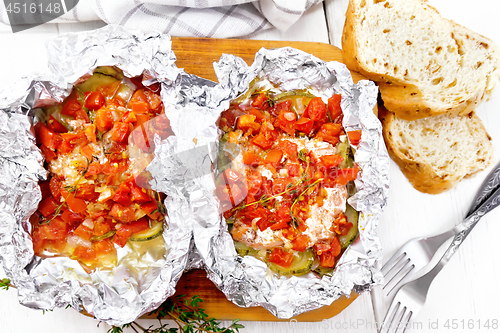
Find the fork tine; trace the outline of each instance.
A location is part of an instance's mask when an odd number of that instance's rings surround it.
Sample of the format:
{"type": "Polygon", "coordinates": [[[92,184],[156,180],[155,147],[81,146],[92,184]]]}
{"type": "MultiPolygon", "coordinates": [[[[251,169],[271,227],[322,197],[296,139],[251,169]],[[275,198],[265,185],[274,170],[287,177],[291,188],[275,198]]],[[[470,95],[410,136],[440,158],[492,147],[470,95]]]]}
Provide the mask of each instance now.
{"type": "Polygon", "coordinates": [[[385,277],[387,271],[390,271],[392,267],[402,260],[406,255],[406,252],[398,252],[400,253],[395,253],[383,266],[381,270],[382,273],[385,277]]]}
{"type": "Polygon", "coordinates": [[[405,315],[407,308],[400,303],[399,306],[400,310],[398,314],[393,318],[395,319],[391,322],[391,326],[390,329],[392,329],[394,333],[397,333],[399,330],[401,326],[400,325],[405,315]]]}
{"type": "Polygon", "coordinates": [[[394,302],[394,300],[391,304],[389,309],[387,310],[386,315],[378,332],[379,333],[385,332],[384,331],[388,333],[390,329],[391,325],[395,318],[398,312],[400,306],[400,302],[394,302]]]}
{"type": "Polygon", "coordinates": [[[410,259],[408,258],[404,264],[403,264],[399,270],[395,271],[395,273],[391,276],[393,277],[386,276],[386,282],[382,289],[386,292],[386,296],[388,296],[394,291],[398,289],[399,289],[398,286],[413,269],[414,265],[410,263],[410,259]]]}
{"type": "Polygon", "coordinates": [[[409,326],[411,319],[413,315],[413,312],[406,308],[407,311],[406,316],[402,316],[400,321],[398,325],[398,330],[402,333],[404,333],[407,329],[409,326]],[[404,321],[403,319],[404,317],[404,321]]]}

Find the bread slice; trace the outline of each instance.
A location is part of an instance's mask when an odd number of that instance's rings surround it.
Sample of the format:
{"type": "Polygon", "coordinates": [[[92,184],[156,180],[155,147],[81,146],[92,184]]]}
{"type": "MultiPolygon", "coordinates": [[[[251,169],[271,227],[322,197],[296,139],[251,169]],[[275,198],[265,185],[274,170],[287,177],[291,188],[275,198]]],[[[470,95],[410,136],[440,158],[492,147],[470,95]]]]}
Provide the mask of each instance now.
{"type": "Polygon", "coordinates": [[[443,115],[411,121],[405,120],[398,117],[384,108],[379,107],[379,117],[383,126],[383,136],[390,155],[397,164],[413,186],[418,190],[425,193],[438,194],[451,188],[462,179],[488,167],[493,162],[493,148],[490,137],[486,131],[480,119],[472,112],[464,116],[443,115]]]}
{"type": "Polygon", "coordinates": [[[344,61],[349,68],[362,74],[379,84],[382,98],[387,109],[397,114],[400,118],[411,120],[447,113],[465,115],[476,109],[477,105],[488,97],[500,78],[500,51],[492,41],[466,28],[441,17],[439,13],[424,0],[350,0],[346,15],[342,41],[344,61]]]}

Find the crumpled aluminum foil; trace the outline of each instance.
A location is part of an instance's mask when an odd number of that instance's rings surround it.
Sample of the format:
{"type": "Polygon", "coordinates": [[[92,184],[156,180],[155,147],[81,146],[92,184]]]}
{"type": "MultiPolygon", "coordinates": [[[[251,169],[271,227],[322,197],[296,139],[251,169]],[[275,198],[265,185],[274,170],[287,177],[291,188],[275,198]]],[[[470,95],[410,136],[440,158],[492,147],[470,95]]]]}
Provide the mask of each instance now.
{"type": "Polygon", "coordinates": [[[41,195],[37,182],[46,179],[48,173],[43,168],[43,158],[35,144],[31,126],[36,120],[31,110],[60,102],[70,93],[73,84],[89,76],[97,66],[117,66],[130,78],[144,73],[144,85],[163,81],[163,89],[170,89],[182,71],[175,66],[175,57],[171,49],[171,41],[167,35],[132,33],[118,26],[108,26],[100,30],[61,36],[48,43],[51,74],[44,78],[27,78],[17,83],[14,89],[0,93],[0,201],[0,260],[8,277],[18,289],[20,303],[32,308],[47,309],[69,305],[78,310],[84,309],[98,319],[113,325],[119,325],[133,321],[142,314],[152,311],[175,292],[175,286],[186,265],[192,236],[191,227],[175,217],[177,212],[172,211],[162,237],[167,248],[142,250],[135,252],[128,246],[118,250],[119,265],[114,270],[99,270],[88,275],[77,262],[65,257],[40,259],[34,255],[30,232],[31,226],[28,219],[36,211],[41,195]]]}
{"type": "MultiPolygon", "coordinates": [[[[344,128],[348,131],[362,129],[362,139],[355,153],[355,159],[362,171],[356,181],[357,193],[349,199],[349,203],[360,212],[359,229],[360,237],[342,256],[332,277],[324,276],[320,278],[313,273],[302,276],[281,277],[270,272],[265,263],[251,256],[240,257],[236,255],[231,235],[227,232],[227,225],[218,210],[212,204],[218,200],[213,196],[194,197],[191,205],[196,207],[193,218],[201,222],[193,227],[196,246],[205,263],[209,278],[222,290],[229,300],[242,307],[262,306],[279,318],[288,318],[330,304],[342,295],[349,297],[352,290],[359,292],[370,289],[372,285],[381,283],[382,276],[379,270],[379,261],[381,257],[381,249],[377,234],[378,219],[387,203],[389,179],[389,158],[382,137],[380,124],[372,109],[376,106],[378,89],[373,82],[362,81],[354,85],[349,71],[343,64],[336,62],[325,62],[311,55],[291,47],[271,50],[261,49],[256,55],[254,63],[250,67],[240,58],[225,54],[215,66],[217,76],[223,88],[231,89],[235,95],[247,90],[251,81],[256,77],[269,80],[283,91],[305,89],[326,100],[335,93],[343,95],[341,104],[344,115],[344,128]]],[[[214,182],[206,182],[199,191],[207,195],[215,192],[214,182]]],[[[211,124],[204,132],[216,133],[216,124],[211,124]]]]}

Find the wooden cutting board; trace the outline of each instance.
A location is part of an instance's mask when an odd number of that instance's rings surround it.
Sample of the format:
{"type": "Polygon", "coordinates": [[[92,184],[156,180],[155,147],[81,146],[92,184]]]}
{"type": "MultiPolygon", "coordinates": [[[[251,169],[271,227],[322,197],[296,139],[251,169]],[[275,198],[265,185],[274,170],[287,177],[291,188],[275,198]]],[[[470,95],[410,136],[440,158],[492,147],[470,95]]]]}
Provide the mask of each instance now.
{"type": "MultiPolygon", "coordinates": [[[[176,64],[180,68],[184,68],[187,73],[196,75],[210,80],[217,81],[213,67],[213,62],[218,61],[223,53],[231,54],[241,57],[250,65],[253,61],[256,52],[263,47],[269,49],[290,46],[312,54],[325,61],[342,61],[342,50],[332,45],[314,42],[271,41],[255,40],[221,39],[193,38],[180,38],[172,37],[172,46],[177,58],[176,64]]],[[[242,308],[227,300],[223,294],[207,279],[204,270],[194,270],[184,274],[178,284],[176,295],[185,295],[190,296],[197,295],[203,299],[202,307],[206,309],[207,314],[220,320],[231,320],[236,319],[254,321],[280,321],[263,307],[242,308]]],[[[319,321],[335,316],[355,300],[358,294],[352,292],[350,298],[342,297],[329,305],[297,316],[293,318],[298,321],[319,321]]],[[[358,73],[352,72],[354,83],[365,78],[358,73]]]]}

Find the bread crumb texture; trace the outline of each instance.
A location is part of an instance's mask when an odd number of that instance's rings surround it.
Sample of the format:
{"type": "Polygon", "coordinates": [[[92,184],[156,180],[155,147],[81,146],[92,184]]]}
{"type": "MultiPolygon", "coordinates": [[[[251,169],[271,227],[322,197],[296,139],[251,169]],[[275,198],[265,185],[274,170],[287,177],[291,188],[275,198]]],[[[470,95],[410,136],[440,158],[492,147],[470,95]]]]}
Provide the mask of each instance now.
{"type": "Polygon", "coordinates": [[[353,28],[356,32],[357,44],[357,61],[364,70],[382,76],[388,81],[413,84],[421,91],[423,99],[427,100],[431,109],[446,110],[472,99],[479,102],[488,97],[500,78],[500,57],[498,47],[490,40],[449,20],[443,19],[437,11],[421,0],[351,0],[351,8],[354,14],[353,28]]]}
{"type": "MultiPolygon", "coordinates": [[[[399,155],[399,162],[405,161],[401,166],[404,173],[405,164],[413,162],[417,167],[421,165],[431,169],[439,179],[453,184],[465,177],[485,169],[493,160],[491,140],[480,119],[473,112],[465,116],[444,115],[411,121],[404,120],[392,115],[389,122],[384,122],[386,141],[395,155],[399,155]]],[[[426,174],[421,174],[417,176],[424,179],[426,174]]],[[[426,183],[429,180],[421,180],[426,183]]]]}

